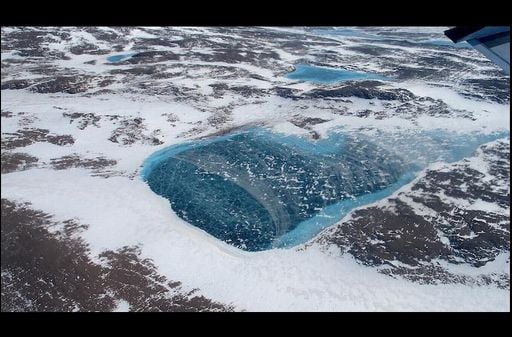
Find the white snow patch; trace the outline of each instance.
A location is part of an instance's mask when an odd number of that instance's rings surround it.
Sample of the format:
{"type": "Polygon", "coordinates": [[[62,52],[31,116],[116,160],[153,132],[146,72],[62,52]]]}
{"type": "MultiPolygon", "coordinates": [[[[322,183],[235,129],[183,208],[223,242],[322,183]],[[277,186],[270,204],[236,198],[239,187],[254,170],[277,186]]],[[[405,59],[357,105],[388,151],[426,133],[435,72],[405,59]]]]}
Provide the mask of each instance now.
{"type": "Polygon", "coordinates": [[[132,37],[139,38],[156,38],[157,36],[153,34],[147,32],[141,29],[132,29],[130,33],[131,38],[132,37]]]}
{"type": "Polygon", "coordinates": [[[476,199],[478,200],[473,201],[470,205],[466,207],[466,209],[471,210],[479,210],[487,212],[494,213],[502,214],[504,215],[509,214],[509,209],[506,209],[501,207],[497,204],[495,203],[491,203],[480,199],[476,199]]]}
{"type": "Polygon", "coordinates": [[[61,220],[78,217],[79,221],[90,226],[81,236],[90,244],[93,259],[104,249],[117,249],[127,245],[141,245],[143,257],[151,258],[159,268],[159,272],[171,279],[178,279],[191,288],[198,287],[205,296],[251,311],[266,310],[276,311],[289,310],[351,310],[377,311],[400,310],[432,310],[436,311],[483,310],[508,311],[510,306],[508,291],[490,287],[472,288],[454,285],[424,286],[382,275],[374,269],[362,266],[349,257],[340,258],[329,256],[314,248],[303,251],[278,249],[262,252],[250,253],[239,250],[212,237],[205,232],[183,221],[170,211],[169,202],[151,192],[148,186],[138,179],[132,180],[122,177],[114,177],[107,179],[88,176],[86,170],[74,169],[59,172],[45,169],[9,173],[2,177],[2,198],[32,202],[34,208],[46,210],[61,220]]]}
{"type": "Polygon", "coordinates": [[[114,312],[129,312],[130,310],[130,303],[125,300],[121,299],[117,301],[116,306],[117,307],[112,310],[114,312]]]}

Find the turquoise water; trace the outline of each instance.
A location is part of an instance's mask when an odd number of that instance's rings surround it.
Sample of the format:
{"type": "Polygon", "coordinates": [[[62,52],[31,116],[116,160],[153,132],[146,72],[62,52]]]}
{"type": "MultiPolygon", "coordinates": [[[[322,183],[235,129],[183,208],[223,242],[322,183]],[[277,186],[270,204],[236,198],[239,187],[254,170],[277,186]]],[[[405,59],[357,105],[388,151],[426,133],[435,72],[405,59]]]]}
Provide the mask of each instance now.
{"type": "Polygon", "coordinates": [[[107,61],[111,63],[114,63],[123,61],[128,59],[132,57],[132,56],[136,54],[132,52],[133,53],[127,53],[114,55],[107,57],[107,61]]]}
{"type": "Polygon", "coordinates": [[[381,200],[387,197],[416,178],[417,173],[430,164],[436,162],[454,162],[473,155],[478,146],[500,138],[509,137],[509,131],[487,134],[472,133],[466,134],[453,133],[437,130],[431,131],[413,132],[392,135],[381,133],[371,137],[361,134],[357,136],[362,139],[379,139],[379,144],[382,148],[399,154],[403,161],[409,163],[410,170],[405,172],[393,183],[383,189],[351,199],[343,200],[335,204],[326,207],[312,218],[301,223],[297,227],[274,240],[272,247],[276,248],[291,247],[308,241],[325,228],[337,222],[355,208],[381,200]]]}
{"type": "Polygon", "coordinates": [[[382,132],[371,135],[355,132],[347,132],[341,129],[331,133],[328,138],[313,142],[300,137],[278,134],[262,128],[252,128],[208,139],[195,141],[168,147],[154,153],[144,162],[141,175],[153,191],[169,200],[172,208],[180,217],[217,238],[245,250],[254,251],[293,246],[309,240],[323,229],[339,221],[354,208],[383,199],[415,178],[417,172],[429,164],[437,161],[452,162],[471,155],[478,146],[492,140],[508,136],[508,131],[489,135],[475,134],[459,134],[437,130],[420,132],[406,132],[391,134],[382,132]]]}
{"type": "Polygon", "coordinates": [[[355,80],[390,80],[389,78],[376,74],[352,71],[343,69],[323,67],[314,66],[303,64],[297,64],[293,72],[287,74],[286,77],[290,79],[297,80],[307,81],[315,83],[332,83],[355,80]]]}
{"type": "Polygon", "coordinates": [[[358,207],[376,202],[385,198],[392,194],[401,187],[412,181],[416,175],[414,171],[410,171],[405,173],[394,183],[383,189],[376,192],[363,195],[356,198],[347,199],[326,207],[320,211],[317,215],[309,219],[298,224],[296,228],[275,239],[272,244],[272,248],[280,248],[291,247],[308,241],[318,234],[324,229],[337,222],[347,215],[350,211],[358,207]]]}

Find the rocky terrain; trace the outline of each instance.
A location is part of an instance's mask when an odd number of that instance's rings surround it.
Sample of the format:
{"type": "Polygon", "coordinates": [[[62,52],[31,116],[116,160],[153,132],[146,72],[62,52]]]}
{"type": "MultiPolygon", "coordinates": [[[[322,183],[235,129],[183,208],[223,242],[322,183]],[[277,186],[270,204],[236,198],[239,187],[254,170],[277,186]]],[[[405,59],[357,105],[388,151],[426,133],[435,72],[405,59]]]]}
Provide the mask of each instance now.
{"type": "Polygon", "coordinates": [[[499,255],[510,250],[510,143],[506,141],[499,141],[482,146],[475,157],[471,157],[460,162],[426,170],[423,176],[412,182],[410,188],[382,201],[377,205],[356,210],[341,223],[323,232],[313,241],[325,246],[333,245],[343,253],[349,253],[363,264],[382,267],[378,270],[388,275],[399,276],[418,282],[431,283],[441,282],[446,283],[495,284],[499,287],[509,289],[509,275],[505,273],[493,273],[475,276],[465,276],[450,272],[450,266],[464,264],[476,267],[481,267],[492,261],[499,255]]]}
{"type": "Polygon", "coordinates": [[[510,310],[510,144],[508,136],[480,146],[476,152],[459,161],[430,164],[412,182],[377,203],[362,206],[303,245],[254,253],[240,251],[187,224],[171,210],[167,201],[153,193],[140,178],[141,165],[149,155],[170,145],[224,134],[249,126],[265,127],[276,132],[297,135],[315,143],[337,130],[355,130],[377,138],[378,133],[443,129],[456,135],[509,133],[510,82],[501,70],[472,48],[449,47],[429,42],[444,38],[441,28],[362,28],[345,33],[330,28],[302,27],[2,27],[1,58],[2,290],[2,311],[175,311],[287,310],[372,311],[401,310],[510,310]],[[377,74],[392,79],[315,83],[286,78],[298,63],[377,74]],[[130,55],[118,61],[109,61],[109,56],[130,55]],[[372,289],[387,289],[380,294],[372,289]]]}
{"type": "Polygon", "coordinates": [[[100,257],[102,264],[95,263],[88,258],[86,245],[76,237],[78,232],[88,227],[71,219],[60,223],[52,221],[51,215],[32,209],[28,204],[17,204],[3,198],[1,202],[2,218],[1,236],[2,248],[1,260],[2,268],[1,277],[2,311],[111,311],[116,309],[127,310],[123,306],[129,305],[130,311],[228,311],[233,309],[211,301],[201,296],[194,295],[194,291],[186,292],[180,291],[180,282],[170,281],[158,274],[150,260],[140,260],[137,247],[124,247],[116,251],[105,251],[100,257]],[[60,229],[52,233],[47,230],[52,226],[60,229]]]}

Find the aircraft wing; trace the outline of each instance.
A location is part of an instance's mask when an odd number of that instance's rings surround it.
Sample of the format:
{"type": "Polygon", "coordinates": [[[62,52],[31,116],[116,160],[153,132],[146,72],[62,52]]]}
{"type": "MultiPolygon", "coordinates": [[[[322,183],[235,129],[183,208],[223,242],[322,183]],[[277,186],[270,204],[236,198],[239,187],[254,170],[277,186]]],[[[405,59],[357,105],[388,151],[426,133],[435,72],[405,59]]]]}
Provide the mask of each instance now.
{"type": "Polygon", "coordinates": [[[451,39],[455,43],[463,41],[466,41],[477,50],[483,54],[493,62],[499,66],[510,76],[510,26],[482,26],[480,27],[456,27],[445,31],[445,35],[451,39]]]}

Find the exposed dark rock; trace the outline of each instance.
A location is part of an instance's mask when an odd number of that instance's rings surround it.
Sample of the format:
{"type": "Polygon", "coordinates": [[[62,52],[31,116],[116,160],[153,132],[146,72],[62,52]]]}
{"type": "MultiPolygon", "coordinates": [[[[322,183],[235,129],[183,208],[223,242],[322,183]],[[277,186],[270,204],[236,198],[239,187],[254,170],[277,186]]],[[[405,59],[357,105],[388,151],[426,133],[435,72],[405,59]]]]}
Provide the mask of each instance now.
{"type": "Polygon", "coordinates": [[[267,90],[249,86],[234,86],[229,88],[229,90],[241,95],[242,96],[247,98],[250,97],[260,97],[264,96],[268,94],[267,90]]]}
{"type": "Polygon", "coordinates": [[[8,150],[29,145],[38,142],[48,142],[53,144],[62,146],[65,145],[74,144],[74,138],[70,135],[58,135],[50,134],[48,129],[25,129],[23,130],[19,130],[15,133],[3,133],[6,137],[2,137],[1,146],[2,149],[8,150]]]}
{"type": "Polygon", "coordinates": [[[112,30],[107,30],[99,29],[95,27],[83,27],[82,29],[90,33],[97,39],[102,41],[111,42],[121,42],[123,41],[122,36],[120,33],[113,32],[112,30]]]}
{"type": "Polygon", "coordinates": [[[295,119],[291,120],[291,123],[299,127],[304,128],[311,127],[309,126],[327,122],[328,120],[323,119],[321,118],[307,117],[303,117],[297,116],[297,119],[295,119]]]}
{"type": "Polygon", "coordinates": [[[474,277],[463,275],[459,275],[447,272],[444,268],[434,265],[427,265],[412,268],[401,266],[395,266],[383,268],[379,270],[382,273],[396,278],[398,276],[402,277],[408,280],[422,284],[438,284],[461,283],[476,286],[483,286],[494,285],[505,290],[510,288],[510,278],[505,274],[492,273],[489,275],[481,275],[474,277]]]}
{"type": "Polygon", "coordinates": [[[116,93],[115,90],[109,89],[99,89],[101,90],[92,91],[94,92],[89,92],[83,96],[89,97],[99,95],[103,95],[114,94],[116,93]]]}
{"type": "Polygon", "coordinates": [[[26,88],[35,83],[35,81],[33,80],[27,80],[23,79],[21,80],[11,80],[3,82],[2,82],[1,86],[1,90],[8,89],[17,90],[26,88]]]}
{"type": "Polygon", "coordinates": [[[35,66],[31,67],[30,72],[34,74],[40,75],[44,75],[44,77],[39,78],[33,83],[40,83],[55,79],[55,77],[59,76],[63,73],[63,69],[57,66],[56,66],[49,64],[38,64],[35,66]]]}
{"type": "Polygon", "coordinates": [[[154,74],[158,72],[158,68],[155,66],[144,66],[142,67],[138,67],[126,69],[119,69],[111,70],[110,73],[114,75],[117,74],[121,74],[142,75],[149,75],[154,74]]]}
{"type": "Polygon", "coordinates": [[[93,113],[68,113],[67,112],[63,113],[64,118],[65,117],[70,118],[70,124],[74,123],[76,120],[76,124],[79,129],[82,130],[91,125],[96,126],[94,127],[99,127],[101,126],[97,123],[101,120],[101,117],[93,113]]]}
{"type": "MultiPolygon", "coordinates": [[[[441,259],[453,264],[466,263],[478,268],[493,260],[502,252],[510,250],[510,194],[509,190],[510,178],[510,145],[505,142],[495,142],[480,147],[480,157],[487,163],[489,177],[484,179],[484,174],[473,167],[465,160],[450,165],[450,169],[434,170],[427,170],[425,176],[414,183],[409,191],[400,193],[395,197],[387,199],[387,205],[362,208],[354,211],[348,220],[323,232],[316,240],[322,244],[332,244],[340,248],[342,252],[351,254],[358,260],[365,264],[378,266],[389,265],[394,267],[385,273],[396,273],[412,280],[420,279],[425,283],[431,273],[439,274],[438,268],[430,264],[434,259],[441,259]],[[456,202],[458,199],[471,204],[482,201],[500,207],[502,211],[478,206],[469,209],[456,202]],[[407,266],[394,266],[394,261],[398,261],[407,266]],[[426,273],[420,277],[418,266],[426,273]],[[418,211],[417,206],[423,209],[418,211]]],[[[456,281],[457,277],[444,270],[440,281],[456,281]]],[[[490,282],[509,287],[499,275],[498,279],[471,282],[490,282]]]]}
{"type": "Polygon", "coordinates": [[[311,134],[312,139],[316,140],[320,139],[320,134],[319,134],[315,131],[310,131],[310,136],[311,134]]]}
{"type": "Polygon", "coordinates": [[[84,44],[76,45],[71,47],[69,50],[72,54],[78,55],[87,54],[98,55],[102,55],[110,53],[110,50],[102,49],[98,48],[98,46],[92,44],[86,43],[84,44]]]}
{"type": "Polygon", "coordinates": [[[269,81],[266,78],[260,75],[254,74],[252,74],[248,77],[255,79],[263,81],[269,81]]]}
{"type": "Polygon", "coordinates": [[[293,41],[283,41],[280,45],[280,47],[286,49],[290,49],[294,51],[299,50],[306,50],[309,44],[304,42],[300,40],[297,40],[293,41]]]}
{"type": "Polygon", "coordinates": [[[165,113],[161,115],[166,117],[167,122],[172,123],[178,122],[179,121],[179,117],[176,114],[172,113],[165,113]]]}
{"type": "Polygon", "coordinates": [[[475,120],[473,113],[466,110],[454,109],[441,100],[437,99],[435,100],[429,97],[422,97],[416,100],[401,102],[398,104],[382,104],[386,107],[386,111],[382,113],[383,117],[388,116],[398,115],[401,117],[408,119],[414,119],[422,115],[425,115],[435,117],[446,117],[448,116],[460,118],[467,118],[473,120],[475,120]],[[428,104],[422,104],[422,102],[428,102],[428,104]]]}
{"type": "Polygon", "coordinates": [[[295,100],[299,98],[297,95],[300,91],[300,90],[282,87],[276,87],[275,86],[274,91],[278,97],[279,96],[285,98],[289,98],[295,100]]]}
{"type": "Polygon", "coordinates": [[[393,75],[396,78],[402,80],[413,79],[417,79],[426,80],[434,77],[438,75],[439,69],[428,67],[410,67],[406,65],[398,65],[397,68],[397,73],[393,75]]]}
{"type": "Polygon", "coordinates": [[[207,120],[208,124],[216,128],[220,127],[224,124],[232,120],[232,114],[230,109],[228,108],[223,108],[225,109],[220,109],[214,114],[210,116],[207,120]]]}
{"type": "Polygon", "coordinates": [[[470,79],[462,81],[461,86],[463,88],[467,88],[471,90],[462,91],[462,95],[467,97],[480,99],[485,100],[489,100],[501,104],[510,104],[510,82],[509,78],[487,78],[485,79],[470,79]]]}
{"type": "Polygon", "coordinates": [[[144,44],[150,46],[157,46],[174,47],[179,46],[177,43],[172,40],[165,38],[146,38],[148,39],[144,39],[144,44]]]}
{"type": "Polygon", "coordinates": [[[1,173],[7,173],[17,171],[25,170],[36,165],[34,163],[38,162],[38,158],[24,153],[13,153],[5,151],[2,151],[1,156],[1,173]]]}
{"type": "Polygon", "coordinates": [[[55,93],[60,92],[64,93],[75,94],[85,92],[90,89],[91,76],[79,75],[81,76],[61,76],[51,80],[33,85],[29,90],[39,93],[55,93]]]}
{"type": "Polygon", "coordinates": [[[124,51],[124,46],[122,45],[115,45],[111,48],[116,52],[120,52],[124,51]]]}
{"type": "Polygon", "coordinates": [[[144,51],[146,52],[141,52],[134,55],[130,58],[126,60],[118,63],[120,64],[129,63],[129,64],[152,63],[166,61],[179,60],[180,56],[172,52],[168,51],[144,51]]]}
{"type": "Polygon", "coordinates": [[[38,27],[19,27],[16,31],[12,31],[7,34],[2,33],[2,41],[1,48],[3,53],[12,50],[17,51],[18,55],[25,57],[38,57],[61,58],[65,55],[63,53],[53,52],[47,47],[43,45],[48,42],[55,42],[54,36],[62,35],[60,36],[64,38],[66,33],[60,35],[58,31],[54,31],[50,34],[41,32],[38,27]]]}
{"type": "Polygon", "coordinates": [[[392,54],[396,49],[382,47],[369,45],[360,45],[356,46],[351,46],[347,47],[347,49],[358,52],[364,55],[366,55],[379,56],[392,54]]]}
{"type": "Polygon", "coordinates": [[[229,87],[227,84],[223,83],[216,83],[208,85],[213,88],[214,94],[213,94],[215,98],[221,98],[224,94],[229,88],[229,87]]]}
{"type": "Polygon", "coordinates": [[[46,141],[53,144],[61,146],[67,145],[74,144],[74,140],[72,136],[70,135],[50,135],[46,136],[46,141]]]}
{"type": "Polygon", "coordinates": [[[72,154],[58,158],[52,158],[50,163],[55,170],[61,170],[71,168],[84,168],[97,170],[102,169],[106,167],[112,166],[117,164],[117,161],[103,157],[91,158],[83,158],[76,154],[72,154]]]}
{"type": "Polygon", "coordinates": [[[441,192],[450,197],[468,200],[476,200],[480,199],[487,202],[496,203],[502,207],[508,207],[510,204],[509,195],[500,190],[493,190],[492,186],[481,181],[485,174],[470,168],[466,168],[463,170],[456,170],[448,172],[427,171],[426,179],[415,184],[412,188],[413,192],[418,190],[424,193],[428,193],[434,196],[441,192]],[[466,183],[468,188],[464,190],[457,188],[452,188],[449,186],[461,186],[466,183]]]}
{"type": "Polygon", "coordinates": [[[377,207],[373,207],[357,210],[353,214],[353,219],[346,222],[327,238],[327,241],[343,248],[343,250],[351,254],[366,265],[381,265],[388,261],[398,260],[403,263],[415,266],[421,261],[429,261],[434,258],[445,257],[449,256],[450,250],[439,241],[436,230],[432,224],[421,216],[416,214],[410,206],[397,199],[391,199],[394,211],[389,211],[377,207]],[[370,240],[376,240],[381,243],[371,244],[370,240]]]}
{"type": "Polygon", "coordinates": [[[1,311],[113,311],[120,299],[129,303],[130,311],[232,311],[232,307],[221,304],[195,294],[195,290],[186,292],[182,289],[181,283],[169,280],[158,274],[151,260],[141,258],[137,247],[124,247],[116,251],[105,251],[100,256],[104,263],[103,265],[96,264],[89,259],[87,246],[74,235],[88,227],[73,220],[60,223],[53,221],[50,215],[30,208],[29,204],[18,204],[6,199],[1,199],[1,311]],[[51,227],[61,228],[54,235],[47,230],[51,227]]]}
{"type": "Polygon", "coordinates": [[[356,97],[366,99],[378,99],[388,101],[390,100],[407,101],[412,99],[416,96],[411,92],[405,89],[378,89],[374,81],[365,81],[363,82],[351,82],[351,83],[341,87],[333,89],[314,89],[304,94],[305,97],[310,98],[323,98],[356,97]]]}
{"type": "Polygon", "coordinates": [[[133,119],[125,119],[120,122],[121,126],[115,129],[109,139],[111,142],[118,143],[124,145],[129,145],[133,144],[138,141],[139,141],[145,144],[154,145],[159,145],[164,143],[156,137],[157,131],[153,131],[150,135],[146,135],[142,132],[146,130],[143,124],[143,118],[135,118],[133,119]]]}
{"type": "Polygon", "coordinates": [[[8,34],[8,39],[2,39],[2,50],[12,50],[38,47],[41,43],[45,41],[44,35],[37,31],[33,31],[21,28],[19,31],[12,32],[8,34]]]}
{"type": "Polygon", "coordinates": [[[115,80],[111,78],[107,78],[107,79],[102,80],[98,82],[98,86],[101,87],[105,87],[110,85],[116,82],[115,80]]]}
{"type": "Polygon", "coordinates": [[[243,48],[239,48],[235,45],[231,45],[226,48],[216,48],[214,54],[200,54],[201,61],[212,62],[220,62],[233,63],[244,62],[256,64],[265,64],[269,60],[280,60],[279,54],[273,51],[265,52],[257,52],[243,48]]]}

